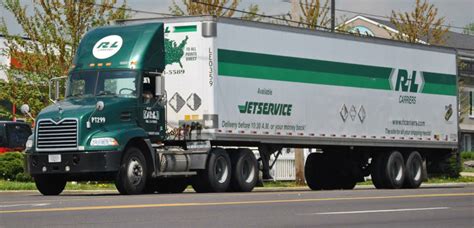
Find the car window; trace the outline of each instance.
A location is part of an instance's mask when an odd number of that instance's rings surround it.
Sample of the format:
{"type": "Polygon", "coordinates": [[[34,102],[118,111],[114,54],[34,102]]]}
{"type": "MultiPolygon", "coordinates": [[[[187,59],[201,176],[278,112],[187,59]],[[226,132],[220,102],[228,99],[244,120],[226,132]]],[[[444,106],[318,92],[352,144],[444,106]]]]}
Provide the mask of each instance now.
{"type": "Polygon", "coordinates": [[[12,124],[10,124],[6,126],[6,130],[8,142],[8,147],[13,148],[24,148],[26,144],[26,142],[28,138],[31,134],[31,130],[28,126],[24,125],[12,124]]]}

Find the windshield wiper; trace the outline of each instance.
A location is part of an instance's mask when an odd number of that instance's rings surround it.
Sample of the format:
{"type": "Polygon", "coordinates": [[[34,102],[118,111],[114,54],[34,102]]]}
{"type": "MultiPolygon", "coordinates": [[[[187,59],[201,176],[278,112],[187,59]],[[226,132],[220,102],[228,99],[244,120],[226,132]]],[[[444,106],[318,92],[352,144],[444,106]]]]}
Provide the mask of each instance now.
{"type": "Polygon", "coordinates": [[[96,96],[100,96],[111,95],[115,97],[117,97],[117,95],[116,94],[109,91],[101,91],[97,94],[96,95],[96,96]]]}

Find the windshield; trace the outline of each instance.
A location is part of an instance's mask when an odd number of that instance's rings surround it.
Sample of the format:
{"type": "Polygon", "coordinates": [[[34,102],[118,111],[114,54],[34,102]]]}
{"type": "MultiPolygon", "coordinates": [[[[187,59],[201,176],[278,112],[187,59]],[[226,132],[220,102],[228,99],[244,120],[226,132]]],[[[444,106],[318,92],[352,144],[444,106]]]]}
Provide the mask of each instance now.
{"type": "Polygon", "coordinates": [[[71,74],[68,80],[68,86],[67,97],[77,97],[100,96],[106,96],[129,97],[133,98],[136,97],[136,92],[137,72],[133,71],[86,71],[84,72],[76,72],[71,74]]]}

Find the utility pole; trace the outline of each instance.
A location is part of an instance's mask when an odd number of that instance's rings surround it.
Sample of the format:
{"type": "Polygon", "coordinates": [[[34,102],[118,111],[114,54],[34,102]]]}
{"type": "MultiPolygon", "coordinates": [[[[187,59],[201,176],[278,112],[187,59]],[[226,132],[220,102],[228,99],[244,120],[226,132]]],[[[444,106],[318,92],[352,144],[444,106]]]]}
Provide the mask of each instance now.
{"type": "Polygon", "coordinates": [[[300,148],[296,148],[295,151],[295,176],[296,184],[299,185],[305,185],[304,166],[304,150],[300,148]]]}
{"type": "Polygon", "coordinates": [[[334,32],[335,30],[335,0],[331,0],[331,32],[334,32]]]}

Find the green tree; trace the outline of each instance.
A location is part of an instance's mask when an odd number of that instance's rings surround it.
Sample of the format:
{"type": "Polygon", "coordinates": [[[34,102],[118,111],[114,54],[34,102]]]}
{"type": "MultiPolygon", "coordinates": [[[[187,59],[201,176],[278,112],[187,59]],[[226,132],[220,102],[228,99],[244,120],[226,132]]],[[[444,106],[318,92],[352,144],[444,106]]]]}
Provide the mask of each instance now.
{"type": "MultiPolygon", "coordinates": [[[[175,15],[180,16],[189,15],[193,16],[204,15],[210,15],[220,17],[233,17],[239,4],[240,4],[241,0],[201,0],[197,2],[193,2],[193,0],[182,0],[182,4],[185,6],[182,8],[173,0],[172,4],[169,8],[170,12],[175,15]]],[[[241,15],[241,19],[252,20],[258,20],[261,18],[257,14],[259,10],[258,5],[253,4],[245,11],[249,12],[241,15]]]]}
{"type": "Polygon", "coordinates": [[[315,29],[319,27],[329,27],[331,22],[331,18],[329,14],[329,1],[327,0],[323,2],[319,0],[299,0],[299,4],[301,12],[301,17],[300,15],[299,20],[302,26],[311,29],[315,29]]]}
{"type": "Polygon", "coordinates": [[[470,35],[474,35],[474,23],[471,23],[465,26],[463,31],[464,33],[465,34],[470,35]]]}
{"type": "Polygon", "coordinates": [[[448,28],[442,25],[445,21],[445,17],[438,17],[438,9],[432,4],[430,4],[426,1],[416,0],[416,5],[412,12],[398,12],[392,11],[390,21],[395,25],[395,29],[399,31],[398,33],[391,33],[392,38],[398,40],[414,43],[420,42],[422,40],[430,44],[443,45],[446,40],[446,33],[448,32],[448,28]]]}
{"type": "Polygon", "coordinates": [[[18,25],[23,29],[26,40],[18,35],[10,34],[7,26],[3,17],[0,23],[0,34],[5,35],[7,47],[1,55],[8,55],[17,61],[15,65],[9,68],[2,66],[7,76],[7,81],[0,83],[0,100],[8,100],[18,107],[26,102],[30,105],[33,116],[49,103],[48,98],[48,80],[53,77],[63,76],[67,73],[81,38],[92,27],[105,25],[113,20],[127,18],[126,2],[117,5],[117,0],[102,0],[99,5],[93,0],[34,0],[30,6],[32,10],[28,9],[26,5],[22,5],[19,0],[4,0],[1,7],[12,13],[18,25]]]}

